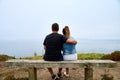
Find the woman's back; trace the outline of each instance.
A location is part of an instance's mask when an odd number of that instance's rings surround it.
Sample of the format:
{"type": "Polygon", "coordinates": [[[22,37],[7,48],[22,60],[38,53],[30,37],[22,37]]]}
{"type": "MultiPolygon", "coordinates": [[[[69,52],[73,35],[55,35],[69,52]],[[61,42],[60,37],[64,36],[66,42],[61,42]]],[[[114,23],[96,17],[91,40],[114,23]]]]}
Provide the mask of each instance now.
{"type": "MultiPolygon", "coordinates": [[[[77,45],[74,44],[64,43],[63,46],[63,55],[72,54],[76,53],[76,49],[75,46],[77,45]]],[[[73,39],[71,36],[70,39],[73,39]]]]}

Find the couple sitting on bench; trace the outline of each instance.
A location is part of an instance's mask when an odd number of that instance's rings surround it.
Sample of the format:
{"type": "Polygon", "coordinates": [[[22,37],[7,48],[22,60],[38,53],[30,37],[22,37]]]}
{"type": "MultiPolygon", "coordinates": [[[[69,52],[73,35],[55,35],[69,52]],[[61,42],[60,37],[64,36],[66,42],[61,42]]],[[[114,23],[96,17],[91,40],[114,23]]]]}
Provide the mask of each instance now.
{"type": "MultiPolygon", "coordinates": [[[[54,23],[53,25],[52,23],[52,33],[46,36],[46,38],[45,38],[43,43],[45,51],[45,53],[43,59],[46,61],[56,61],[71,60],[77,60],[77,55],[76,51],[75,46],[77,43],[77,41],[73,39],[70,35],[70,31],[68,26],[66,26],[64,27],[62,33],[63,31],[63,35],[58,33],[59,29],[59,27],[58,23],[54,23]],[[63,53],[60,52],[64,51],[63,52],[63,53]]],[[[58,69],[58,73],[56,74],[55,75],[52,69],[53,68],[48,68],[48,70],[50,73],[53,80],[58,80],[62,75],[62,68],[60,68],[58,69]]],[[[67,77],[69,77],[69,68],[66,68],[66,72],[64,72],[64,75],[67,77]]]]}

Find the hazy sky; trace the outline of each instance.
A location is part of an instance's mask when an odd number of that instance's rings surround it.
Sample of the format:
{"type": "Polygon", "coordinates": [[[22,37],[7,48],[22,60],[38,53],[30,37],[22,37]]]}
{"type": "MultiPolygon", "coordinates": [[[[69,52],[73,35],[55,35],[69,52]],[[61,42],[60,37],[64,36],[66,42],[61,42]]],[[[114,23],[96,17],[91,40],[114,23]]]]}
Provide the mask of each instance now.
{"type": "Polygon", "coordinates": [[[104,38],[108,38],[120,39],[120,0],[0,0],[0,40],[3,39],[11,39],[15,40],[22,39],[36,39],[43,38],[49,33],[51,33],[51,27],[52,23],[56,22],[59,23],[60,29],[59,33],[61,33],[62,28],[66,25],[68,25],[70,28],[72,36],[76,37],[77,38],[93,38],[97,39],[99,38],[103,39],[104,38]]]}

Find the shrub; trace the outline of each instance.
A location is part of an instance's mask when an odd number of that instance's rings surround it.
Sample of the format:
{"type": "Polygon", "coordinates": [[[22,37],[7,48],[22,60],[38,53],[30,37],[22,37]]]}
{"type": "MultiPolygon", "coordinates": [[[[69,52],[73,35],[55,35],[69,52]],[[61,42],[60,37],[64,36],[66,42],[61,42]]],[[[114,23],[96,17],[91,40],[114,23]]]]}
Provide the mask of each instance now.
{"type": "Polygon", "coordinates": [[[0,61],[6,61],[7,59],[8,58],[2,55],[0,55],[0,61]]]}
{"type": "Polygon", "coordinates": [[[4,80],[15,80],[15,79],[13,75],[10,75],[6,76],[4,80]]]}
{"type": "Polygon", "coordinates": [[[120,61],[120,51],[113,51],[115,52],[111,53],[110,58],[112,60],[116,61],[120,61]]]}
{"type": "Polygon", "coordinates": [[[114,77],[113,76],[108,74],[101,75],[102,77],[102,79],[100,80],[114,80],[114,77]]]}
{"type": "Polygon", "coordinates": [[[106,54],[103,56],[102,57],[101,59],[110,59],[111,54],[106,54]]]}
{"type": "Polygon", "coordinates": [[[2,54],[0,54],[0,61],[5,61],[9,59],[15,59],[15,57],[10,56],[2,54]]]}

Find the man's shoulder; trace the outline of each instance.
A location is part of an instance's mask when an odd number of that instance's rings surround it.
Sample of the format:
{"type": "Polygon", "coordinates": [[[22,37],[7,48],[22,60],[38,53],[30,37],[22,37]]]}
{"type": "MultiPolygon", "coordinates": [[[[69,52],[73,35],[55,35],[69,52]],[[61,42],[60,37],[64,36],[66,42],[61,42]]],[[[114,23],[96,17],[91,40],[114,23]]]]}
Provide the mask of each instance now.
{"type": "Polygon", "coordinates": [[[49,34],[45,37],[52,37],[50,36],[59,37],[63,37],[63,35],[59,33],[52,33],[50,34],[49,34]]]}
{"type": "Polygon", "coordinates": [[[52,35],[53,34],[51,33],[46,36],[47,37],[52,35]]]}
{"type": "Polygon", "coordinates": [[[62,34],[58,33],[58,35],[63,36],[62,34]]]}

